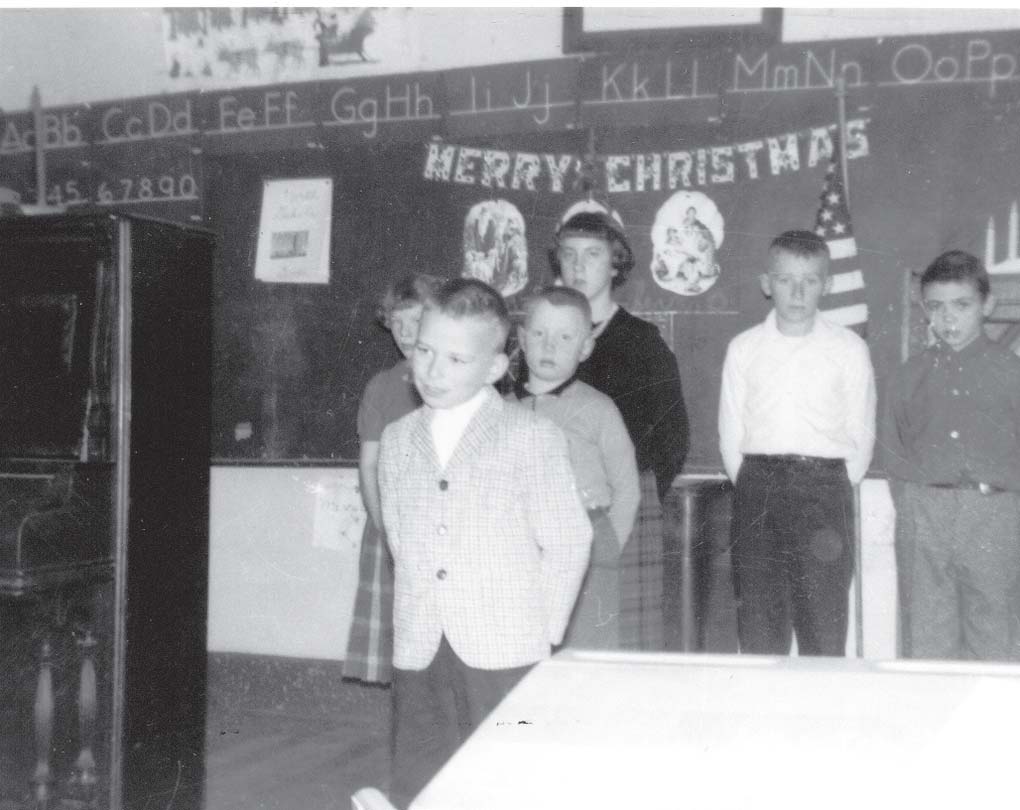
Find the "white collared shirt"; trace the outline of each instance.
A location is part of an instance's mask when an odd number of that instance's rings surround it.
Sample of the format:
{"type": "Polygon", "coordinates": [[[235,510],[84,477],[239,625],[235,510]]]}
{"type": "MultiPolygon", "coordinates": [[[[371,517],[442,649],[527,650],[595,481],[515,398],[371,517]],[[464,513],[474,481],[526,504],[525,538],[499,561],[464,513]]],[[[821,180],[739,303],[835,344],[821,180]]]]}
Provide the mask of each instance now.
{"type": "Polygon", "coordinates": [[[431,433],[438,460],[441,468],[445,468],[453,454],[467,426],[490,394],[491,386],[485,385],[472,398],[452,408],[434,409],[431,425],[431,433]]]}
{"type": "Polygon", "coordinates": [[[729,346],[723,368],[719,415],[720,448],[727,475],[735,482],[744,454],[795,454],[845,459],[849,479],[856,484],[864,477],[871,460],[874,443],[876,398],[874,375],[866,342],[850,330],[827,321],[817,314],[811,333],[800,337],[782,335],[778,328],[774,309],[764,322],[734,337],[729,346]]]}

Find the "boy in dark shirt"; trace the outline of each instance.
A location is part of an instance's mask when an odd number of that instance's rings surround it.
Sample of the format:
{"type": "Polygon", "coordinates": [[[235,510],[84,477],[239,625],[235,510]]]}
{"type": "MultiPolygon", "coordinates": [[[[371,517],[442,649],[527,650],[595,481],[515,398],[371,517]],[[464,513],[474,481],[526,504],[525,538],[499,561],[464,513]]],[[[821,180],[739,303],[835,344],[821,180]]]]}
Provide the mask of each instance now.
{"type": "Polygon", "coordinates": [[[1017,616],[1014,605],[1020,563],[1020,359],[985,336],[982,321],[995,307],[986,270],[978,258],[962,251],[948,251],[934,260],[921,277],[922,302],[937,341],[905,364],[890,383],[886,421],[886,437],[897,512],[897,553],[903,621],[904,653],[910,657],[994,660],[1012,659],[1017,616]]]}

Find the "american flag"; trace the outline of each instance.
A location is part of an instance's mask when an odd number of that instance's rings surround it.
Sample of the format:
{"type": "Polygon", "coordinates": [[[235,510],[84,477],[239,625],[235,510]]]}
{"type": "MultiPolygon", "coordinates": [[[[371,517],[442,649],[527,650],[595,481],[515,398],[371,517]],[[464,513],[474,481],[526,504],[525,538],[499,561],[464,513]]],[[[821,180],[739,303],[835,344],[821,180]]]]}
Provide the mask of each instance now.
{"type": "Polygon", "coordinates": [[[828,245],[832,261],[831,268],[832,287],[822,302],[822,311],[829,320],[851,328],[863,337],[866,333],[868,311],[865,295],[863,274],[857,266],[857,250],[839,158],[840,145],[837,141],[833,158],[827,170],[814,230],[828,245]]]}

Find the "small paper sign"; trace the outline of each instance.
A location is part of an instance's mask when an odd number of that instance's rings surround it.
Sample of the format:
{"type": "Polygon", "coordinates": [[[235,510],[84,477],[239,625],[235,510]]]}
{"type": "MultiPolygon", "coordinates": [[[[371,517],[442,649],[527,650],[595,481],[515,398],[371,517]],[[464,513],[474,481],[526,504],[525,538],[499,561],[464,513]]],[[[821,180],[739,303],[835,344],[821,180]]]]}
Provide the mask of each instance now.
{"type": "Polygon", "coordinates": [[[281,283],[329,284],[331,215],[332,209],[332,178],[310,178],[303,179],[268,180],[264,183],[256,261],[255,277],[261,281],[281,283]]]}

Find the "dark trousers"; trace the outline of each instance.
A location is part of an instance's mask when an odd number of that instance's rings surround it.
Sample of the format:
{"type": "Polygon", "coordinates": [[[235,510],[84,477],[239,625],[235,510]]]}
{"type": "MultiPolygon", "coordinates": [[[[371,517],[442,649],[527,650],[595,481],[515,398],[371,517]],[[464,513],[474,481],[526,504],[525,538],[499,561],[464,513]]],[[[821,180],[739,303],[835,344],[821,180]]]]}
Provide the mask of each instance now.
{"type": "Polygon", "coordinates": [[[747,456],[742,463],[735,486],[731,533],[734,588],[737,601],[738,634],[741,652],[784,655],[790,652],[792,634],[795,630],[800,655],[845,655],[848,615],[848,591],[853,569],[854,515],[852,489],[842,460],[779,456],[747,456]]]}
{"type": "Polygon", "coordinates": [[[530,666],[506,669],[485,670],[470,667],[459,658],[444,636],[433,660],[424,670],[416,671],[395,668],[393,680],[393,749],[391,791],[391,802],[399,808],[406,808],[457,749],[531,668],[530,666]]]}

